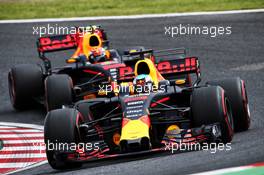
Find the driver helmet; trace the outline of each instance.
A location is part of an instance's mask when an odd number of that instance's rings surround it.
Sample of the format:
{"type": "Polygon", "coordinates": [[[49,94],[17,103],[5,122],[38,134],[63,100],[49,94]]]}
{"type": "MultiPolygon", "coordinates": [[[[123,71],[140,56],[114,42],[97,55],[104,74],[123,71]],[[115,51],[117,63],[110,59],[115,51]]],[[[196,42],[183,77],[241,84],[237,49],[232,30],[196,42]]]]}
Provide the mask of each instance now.
{"type": "Polygon", "coordinates": [[[92,63],[104,62],[108,58],[108,54],[106,49],[99,47],[97,48],[93,48],[90,52],[89,57],[89,61],[92,63]]]}
{"type": "Polygon", "coordinates": [[[153,81],[150,75],[146,74],[142,74],[138,75],[133,81],[133,84],[135,88],[135,92],[140,93],[144,93],[152,91],[153,81]]]}

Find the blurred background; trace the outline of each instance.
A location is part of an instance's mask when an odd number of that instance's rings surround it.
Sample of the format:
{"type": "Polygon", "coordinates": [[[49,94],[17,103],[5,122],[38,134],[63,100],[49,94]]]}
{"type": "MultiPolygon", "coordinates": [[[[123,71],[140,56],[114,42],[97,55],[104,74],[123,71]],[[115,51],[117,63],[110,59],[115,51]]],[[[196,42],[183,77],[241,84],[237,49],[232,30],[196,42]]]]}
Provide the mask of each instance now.
{"type": "Polygon", "coordinates": [[[264,0],[0,0],[0,19],[17,19],[34,18],[73,17],[96,16],[110,16],[123,15],[146,14],[171,13],[176,12],[212,11],[233,10],[264,8],[264,0]]]}

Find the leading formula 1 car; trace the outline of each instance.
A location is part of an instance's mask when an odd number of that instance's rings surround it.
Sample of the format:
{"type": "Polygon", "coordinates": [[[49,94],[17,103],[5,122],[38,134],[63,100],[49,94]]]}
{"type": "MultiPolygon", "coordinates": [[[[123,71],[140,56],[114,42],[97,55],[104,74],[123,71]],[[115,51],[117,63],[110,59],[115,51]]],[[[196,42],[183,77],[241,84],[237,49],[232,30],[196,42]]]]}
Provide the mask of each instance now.
{"type": "Polygon", "coordinates": [[[217,143],[227,143],[232,141],[234,131],[243,131],[249,129],[250,119],[247,96],[244,81],[239,78],[226,79],[217,81],[211,81],[203,85],[199,85],[200,79],[200,71],[199,62],[197,57],[188,57],[173,59],[176,54],[169,54],[171,58],[161,59],[154,55],[152,50],[147,50],[143,51],[130,53],[130,56],[138,55],[139,60],[132,66],[125,69],[133,69],[134,72],[129,72],[125,74],[119,72],[117,81],[113,90],[116,96],[111,97],[83,100],[78,102],[71,106],[64,106],[64,108],[50,111],[46,116],[44,128],[44,135],[46,146],[46,152],[49,164],[55,169],[62,169],[79,166],[85,161],[113,157],[123,156],[154,151],[166,151],[168,145],[179,144],[177,145],[193,143],[201,144],[210,142],[217,143]],[[186,77],[178,79],[179,75],[188,75],[195,73],[196,79],[193,84],[183,85],[186,77]],[[165,71],[169,77],[177,77],[177,80],[169,79],[165,79],[162,75],[165,71]],[[158,67],[154,60],[158,60],[159,65],[167,65],[158,67]]]}

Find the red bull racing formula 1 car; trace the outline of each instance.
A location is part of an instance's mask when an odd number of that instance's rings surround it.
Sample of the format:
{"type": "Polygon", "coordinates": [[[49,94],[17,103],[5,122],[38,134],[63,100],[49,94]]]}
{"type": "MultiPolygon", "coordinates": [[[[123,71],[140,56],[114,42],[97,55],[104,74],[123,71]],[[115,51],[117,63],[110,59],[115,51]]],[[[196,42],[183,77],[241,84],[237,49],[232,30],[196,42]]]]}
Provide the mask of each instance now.
{"type": "Polygon", "coordinates": [[[155,51],[150,50],[138,51],[130,51],[123,59],[130,63],[123,65],[115,66],[116,72],[115,77],[109,73],[114,67],[110,69],[104,69],[103,74],[106,74],[111,82],[109,87],[100,86],[100,93],[108,93],[112,95],[101,98],[89,99],[79,101],[73,105],[65,106],[63,108],[50,111],[47,115],[45,121],[44,132],[46,147],[46,152],[49,164],[56,169],[62,169],[79,166],[86,161],[104,158],[122,156],[147,152],[164,150],[174,144],[182,144],[195,143],[199,144],[210,143],[226,143],[231,142],[234,131],[244,131],[248,129],[250,124],[250,118],[247,95],[244,81],[239,78],[234,78],[208,82],[204,85],[199,85],[200,79],[200,71],[199,62],[197,57],[186,57],[182,49],[171,49],[164,51],[155,51]],[[192,84],[192,75],[195,75],[196,79],[192,84]]]}
{"type": "Polygon", "coordinates": [[[105,80],[106,76],[103,77],[100,73],[98,76],[92,68],[94,66],[103,69],[105,65],[112,64],[118,64],[120,61],[120,57],[116,49],[109,49],[106,33],[100,26],[90,26],[83,30],[80,28],[76,28],[77,34],[70,34],[42,37],[37,40],[37,45],[39,56],[43,61],[43,66],[36,64],[29,64],[17,65],[11,68],[8,75],[9,91],[10,97],[12,104],[15,109],[27,109],[37,102],[45,105],[48,111],[54,109],[59,108],[63,105],[70,104],[81,99],[95,98],[97,90],[95,85],[105,80]],[[65,59],[67,66],[57,67],[52,67],[50,59],[46,57],[46,53],[68,49],[76,49],[72,57],[65,59]]]}

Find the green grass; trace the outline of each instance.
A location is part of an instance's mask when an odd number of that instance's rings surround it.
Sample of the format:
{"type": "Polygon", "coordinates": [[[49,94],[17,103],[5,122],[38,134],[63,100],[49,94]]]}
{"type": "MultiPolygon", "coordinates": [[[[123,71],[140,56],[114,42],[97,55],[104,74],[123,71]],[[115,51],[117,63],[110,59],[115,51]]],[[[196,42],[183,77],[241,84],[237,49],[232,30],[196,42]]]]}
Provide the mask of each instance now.
{"type": "Polygon", "coordinates": [[[34,18],[70,17],[95,16],[110,16],[121,15],[144,14],[166,13],[179,12],[208,11],[232,10],[247,9],[264,8],[264,0],[0,0],[0,19],[11,19],[34,18]]]}

